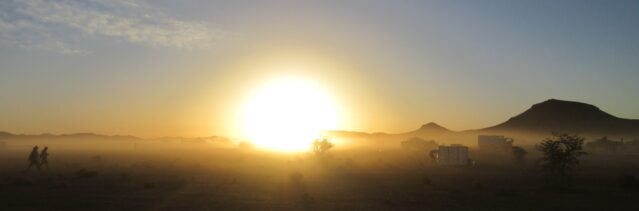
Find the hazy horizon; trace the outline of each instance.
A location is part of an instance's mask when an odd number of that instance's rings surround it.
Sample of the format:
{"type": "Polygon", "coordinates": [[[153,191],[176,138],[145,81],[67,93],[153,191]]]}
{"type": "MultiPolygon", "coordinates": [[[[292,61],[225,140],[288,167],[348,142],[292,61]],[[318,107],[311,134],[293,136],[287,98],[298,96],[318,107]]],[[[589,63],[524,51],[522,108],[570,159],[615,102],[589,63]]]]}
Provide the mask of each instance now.
{"type": "Polygon", "coordinates": [[[639,197],[639,108],[639,1],[551,0],[510,1],[506,0],[19,0],[0,0],[0,202],[0,210],[446,210],[639,210],[639,204],[630,199],[639,197]]]}
{"type": "Polygon", "coordinates": [[[435,122],[454,131],[483,128],[498,124],[538,103],[552,98],[592,104],[613,115],[624,118],[639,119],[639,88],[637,67],[639,60],[638,1],[597,2],[593,1],[476,2],[472,1],[365,1],[331,1],[313,2],[283,1],[276,3],[261,1],[56,1],[26,0],[0,2],[0,131],[22,134],[89,132],[154,137],[171,136],[198,137],[214,135],[233,137],[243,137],[242,111],[253,93],[269,81],[290,76],[305,78],[315,83],[330,96],[340,114],[340,119],[334,129],[354,131],[399,133],[413,130],[428,122],[435,122]]]}

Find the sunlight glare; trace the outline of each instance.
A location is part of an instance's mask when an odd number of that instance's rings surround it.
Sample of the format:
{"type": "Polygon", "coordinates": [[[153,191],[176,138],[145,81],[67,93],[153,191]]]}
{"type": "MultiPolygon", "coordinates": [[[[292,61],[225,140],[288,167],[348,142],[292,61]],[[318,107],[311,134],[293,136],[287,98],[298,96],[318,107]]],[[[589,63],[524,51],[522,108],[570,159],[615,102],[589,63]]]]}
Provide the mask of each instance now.
{"type": "Polygon", "coordinates": [[[281,151],[301,151],[308,150],[313,140],[320,135],[321,130],[337,128],[337,111],[334,101],[327,92],[314,82],[300,78],[286,77],[271,82],[257,90],[245,107],[244,120],[245,133],[257,147],[281,151]]]}

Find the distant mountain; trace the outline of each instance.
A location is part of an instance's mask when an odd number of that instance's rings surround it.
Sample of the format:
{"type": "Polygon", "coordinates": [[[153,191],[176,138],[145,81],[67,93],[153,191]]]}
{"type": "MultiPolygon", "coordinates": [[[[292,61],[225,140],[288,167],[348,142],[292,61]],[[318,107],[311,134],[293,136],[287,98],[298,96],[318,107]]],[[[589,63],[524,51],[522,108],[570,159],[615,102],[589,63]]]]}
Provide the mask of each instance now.
{"type": "Polygon", "coordinates": [[[215,136],[210,136],[208,137],[194,137],[190,138],[178,137],[164,137],[151,139],[147,139],[145,140],[150,140],[168,142],[180,142],[201,143],[211,143],[215,142],[224,143],[230,143],[231,139],[223,137],[215,136]]]}
{"type": "Polygon", "coordinates": [[[36,135],[30,134],[22,134],[18,135],[0,131],[0,140],[54,140],[58,139],[77,140],[84,140],[88,141],[93,140],[124,141],[151,141],[174,142],[206,143],[229,143],[232,141],[227,138],[215,136],[186,138],[182,137],[167,137],[147,139],[133,136],[123,135],[106,135],[91,133],[84,133],[62,134],[58,135],[47,133],[40,134],[36,135]]]}
{"type": "Polygon", "coordinates": [[[522,113],[498,125],[486,128],[475,130],[470,130],[458,132],[450,130],[433,122],[425,124],[416,130],[404,133],[394,134],[383,134],[383,135],[351,131],[331,131],[329,135],[347,138],[370,139],[401,140],[410,137],[416,137],[431,138],[439,140],[451,140],[459,142],[473,140],[475,139],[477,135],[486,134],[505,135],[517,137],[532,135],[532,137],[547,137],[553,132],[578,134],[588,136],[601,136],[626,137],[631,139],[639,138],[639,120],[635,120],[619,118],[607,113],[592,105],[584,103],[560,100],[555,99],[551,99],[534,105],[522,113]]]}
{"type": "Polygon", "coordinates": [[[4,139],[14,137],[14,135],[10,133],[6,132],[0,131],[0,139],[4,139]]]}
{"type": "Polygon", "coordinates": [[[325,131],[324,135],[345,139],[365,141],[379,141],[386,142],[390,143],[394,141],[402,141],[410,138],[417,137],[428,139],[445,139],[449,141],[453,141],[455,140],[453,136],[457,136],[464,135],[465,138],[467,134],[461,134],[450,130],[438,124],[433,122],[428,123],[423,125],[417,129],[412,131],[401,133],[393,133],[393,134],[377,132],[378,133],[369,133],[353,131],[325,131]]]}
{"type": "Polygon", "coordinates": [[[323,131],[322,134],[325,135],[333,137],[348,138],[350,139],[355,138],[362,138],[379,137],[386,136],[389,134],[377,132],[379,133],[370,133],[355,131],[335,130],[329,130],[327,131],[323,131]]]}
{"type": "Polygon", "coordinates": [[[57,135],[48,133],[38,134],[13,134],[5,132],[0,132],[0,140],[3,139],[122,139],[133,140],[142,139],[134,136],[110,135],[106,135],[91,133],[83,133],[63,134],[57,135]]]}
{"type": "MultiPolygon", "coordinates": [[[[325,135],[343,138],[366,140],[402,140],[406,138],[415,137],[429,138],[459,142],[473,140],[477,135],[486,134],[506,135],[519,134],[527,134],[547,136],[552,132],[571,133],[593,136],[612,136],[634,138],[639,138],[639,120],[635,120],[619,118],[609,114],[592,105],[584,103],[551,99],[534,105],[522,113],[498,125],[482,129],[455,132],[433,122],[428,123],[415,130],[403,133],[392,134],[382,133],[369,133],[353,131],[324,131],[325,135]]],[[[230,139],[215,136],[190,138],[170,137],[151,139],[144,139],[132,136],[113,136],[90,133],[82,133],[55,135],[51,134],[29,135],[18,135],[0,131],[0,139],[46,139],[67,138],[90,139],[136,140],[176,141],[187,142],[229,142],[230,139]]]]}
{"type": "Polygon", "coordinates": [[[540,133],[561,132],[594,135],[616,135],[620,136],[629,135],[639,135],[639,120],[622,119],[609,114],[592,105],[584,103],[551,99],[546,101],[536,104],[524,112],[512,118],[505,122],[495,126],[479,130],[479,132],[517,132],[540,133]]]}
{"type": "Polygon", "coordinates": [[[404,134],[409,135],[417,136],[432,135],[448,135],[454,132],[438,124],[433,122],[429,122],[429,123],[423,125],[418,129],[417,130],[406,133],[404,134]]]}
{"type": "Polygon", "coordinates": [[[452,131],[442,126],[441,126],[434,122],[430,122],[428,123],[423,125],[417,130],[420,132],[434,132],[439,133],[452,132],[452,131]]]}

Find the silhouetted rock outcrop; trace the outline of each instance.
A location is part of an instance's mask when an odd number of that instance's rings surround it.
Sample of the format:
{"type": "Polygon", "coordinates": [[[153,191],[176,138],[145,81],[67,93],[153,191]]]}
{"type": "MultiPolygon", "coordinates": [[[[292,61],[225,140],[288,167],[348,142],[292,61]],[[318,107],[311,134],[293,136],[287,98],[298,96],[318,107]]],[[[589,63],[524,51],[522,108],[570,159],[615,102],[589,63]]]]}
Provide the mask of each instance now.
{"type": "Polygon", "coordinates": [[[429,132],[451,132],[450,130],[433,122],[428,122],[430,123],[425,124],[420,127],[418,131],[429,132]]]}
{"type": "Polygon", "coordinates": [[[511,118],[505,122],[495,126],[477,130],[470,130],[458,132],[449,130],[437,124],[432,122],[422,125],[419,129],[405,133],[391,134],[381,137],[376,137],[367,133],[344,131],[332,131],[336,137],[355,138],[370,140],[377,138],[384,138],[387,140],[398,140],[413,137],[419,137],[438,140],[450,140],[456,143],[470,143],[479,135],[506,135],[519,138],[526,137],[532,140],[536,140],[549,135],[553,132],[578,134],[592,138],[607,136],[621,138],[626,137],[630,139],[635,138],[639,138],[639,120],[634,120],[619,118],[609,114],[592,105],[584,103],[551,99],[534,105],[523,113],[511,118]]]}
{"type": "Polygon", "coordinates": [[[583,103],[551,99],[541,103],[535,104],[531,108],[501,124],[480,130],[480,132],[495,132],[510,131],[534,133],[545,133],[556,132],[586,134],[617,135],[634,135],[639,134],[639,120],[632,120],[619,118],[609,114],[592,105],[583,103]]]}
{"type": "Polygon", "coordinates": [[[423,136],[429,137],[427,136],[430,136],[447,135],[453,133],[455,133],[454,132],[438,124],[433,122],[429,122],[429,123],[423,125],[418,129],[417,130],[406,133],[404,134],[407,135],[411,135],[424,137],[423,136]]]}

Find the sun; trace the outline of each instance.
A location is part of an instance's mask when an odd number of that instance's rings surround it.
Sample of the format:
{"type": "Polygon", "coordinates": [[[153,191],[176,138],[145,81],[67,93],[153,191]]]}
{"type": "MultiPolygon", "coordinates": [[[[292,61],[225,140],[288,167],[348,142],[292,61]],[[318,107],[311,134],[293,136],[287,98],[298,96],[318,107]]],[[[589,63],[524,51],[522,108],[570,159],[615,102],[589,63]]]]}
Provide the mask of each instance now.
{"type": "Polygon", "coordinates": [[[298,77],[284,77],[269,82],[260,87],[251,97],[244,110],[244,130],[249,139],[258,147],[268,149],[280,151],[302,151],[310,149],[312,141],[319,136],[322,130],[333,129],[337,126],[338,120],[337,108],[332,97],[317,82],[298,77]]]}

